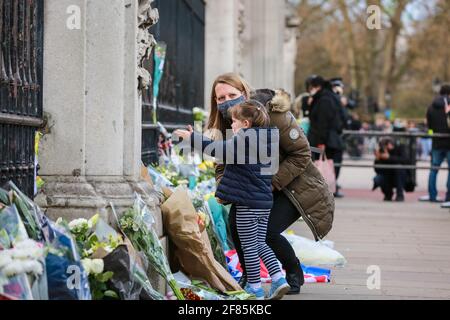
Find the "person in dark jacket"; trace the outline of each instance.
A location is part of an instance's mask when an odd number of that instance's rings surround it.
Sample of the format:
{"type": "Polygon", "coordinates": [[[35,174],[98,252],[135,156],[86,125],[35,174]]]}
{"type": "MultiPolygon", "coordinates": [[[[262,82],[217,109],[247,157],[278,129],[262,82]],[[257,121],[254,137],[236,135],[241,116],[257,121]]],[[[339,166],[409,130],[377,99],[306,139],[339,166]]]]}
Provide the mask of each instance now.
{"type": "Polygon", "coordinates": [[[279,136],[277,128],[269,128],[270,118],[263,104],[255,100],[249,100],[233,107],[229,110],[232,120],[233,138],[225,141],[214,141],[192,131],[178,130],[174,133],[185,140],[190,139],[194,148],[225,163],[225,170],[222,178],[217,188],[216,196],[224,203],[231,203],[236,211],[236,217],[237,229],[244,258],[247,276],[247,284],[244,290],[260,299],[265,299],[265,294],[261,284],[260,269],[260,259],[262,259],[270,274],[272,281],[272,286],[268,296],[269,300],[280,299],[291,289],[282,273],[278,260],[266,241],[267,229],[270,212],[273,206],[272,179],[278,168],[271,168],[272,162],[278,164],[278,160],[271,150],[278,150],[279,136]]]}
{"type": "MultiPolygon", "coordinates": [[[[450,134],[449,118],[450,114],[450,84],[446,84],[441,87],[440,96],[435,99],[427,111],[427,122],[429,129],[436,133],[450,134]]],[[[440,167],[445,158],[447,160],[448,165],[450,168],[450,138],[433,138],[432,145],[432,167],[440,167]]],[[[438,170],[430,170],[428,189],[429,197],[426,199],[421,198],[421,200],[427,200],[435,203],[437,200],[438,193],[436,185],[438,170]]],[[[447,179],[447,189],[445,202],[450,202],[450,171],[449,169],[447,179]]]]}
{"type": "MultiPolygon", "coordinates": [[[[311,92],[313,96],[313,101],[311,106],[310,119],[310,129],[308,137],[311,146],[319,148],[325,151],[327,158],[332,160],[337,164],[342,163],[342,159],[344,147],[344,143],[342,137],[342,133],[344,125],[341,111],[342,107],[338,96],[332,91],[330,82],[324,80],[320,75],[311,80],[311,92]]],[[[337,178],[339,175],[340,167],[335,167],[335,173],[337,178]]],[[[316,160],[320,157],[317,155],[316,160]]]]}
{"type": "MultiPolygon", "coordinates": [[[[375,169],[377,175],[374,179],[374,190],[378,187],[380,187],[384,195],[384,201],[392,201],[394,190],[396,191],[396,196],[395,201],[400,202],[404,202],[404,188],[406,180],[406,171],[403,169],[383,169],[375,169]]],[[[375,165],[379,164],[382,165],[399,165],[408,163],[408,159],[404,145],[395,143],[391,138],[384,138],[379,143],[379,147],[375,152],[375,165]]]]}
{"type": "MultiPolygon", "coordinates": [[[[330,80],[331,84],[333,93],[335,93],[335,102],[338,107],[338,117],[339,115],[341,125],[337,133],[342,137],[343,130],[348,129],[351,123],[351,116],[347,108],[349,100],[344,94],[344,83],[342,78],[334,78],[330,80]]],[[[340,165],[343,161],[343,156],[345,145],[343,138],[342,139],[342,149],[337,149],[334,153],[333,160],[335,164],[340,165]]],[[[335,166],[336,186],[336,191],[333,195],[337,198],[342,198],[345,196],[340,192],[341,186],[337,183],[340,175],[341,167],[339,166],[335,166]]]]}

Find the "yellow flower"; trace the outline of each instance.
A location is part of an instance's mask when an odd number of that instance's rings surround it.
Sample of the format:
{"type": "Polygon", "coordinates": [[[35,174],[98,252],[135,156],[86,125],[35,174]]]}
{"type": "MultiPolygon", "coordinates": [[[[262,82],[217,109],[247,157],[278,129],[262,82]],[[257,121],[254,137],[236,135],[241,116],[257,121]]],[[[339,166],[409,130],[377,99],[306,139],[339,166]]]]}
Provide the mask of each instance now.
{"type": "Polygon", "coordinates": [[[204,196],[204,200],[207,201],[211,198],[215,196],[214,193],[210,193],[205,195],[204,196]]]}
{"type": "Polygon", "coordinates": [[[204,162],[207,168],[214,168],[214,162],[212,161],[206,161],[204,162]]]}

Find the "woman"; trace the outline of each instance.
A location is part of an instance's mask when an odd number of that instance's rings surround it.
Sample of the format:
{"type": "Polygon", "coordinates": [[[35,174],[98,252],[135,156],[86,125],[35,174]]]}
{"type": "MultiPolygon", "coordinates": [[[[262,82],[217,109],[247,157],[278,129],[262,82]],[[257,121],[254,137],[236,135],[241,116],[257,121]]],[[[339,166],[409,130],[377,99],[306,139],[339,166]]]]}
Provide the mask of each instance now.
{"type": "MultiPolygon", "coordinates": [[[[269,218],[267,234],[267,243],[283,266],[286,271],[286,279],[291,288],[288,294],[298,294],[304,282],[304,277],[300,264],[291,245],[281,234],[301,217],[311,229],[316,240],[324,238],[331,229],[334,211],[334,197],[329,191],[323,178],[311,160],[311,152],[307,139],[294,117],[290,112],[290,99],[288,94],[283,91],[274,91],[266,89],[252,92],[249,85],[238,75],[233,73],[228,73],[218,77],[213,85],[211,97],[211,113],[207,129],[215,132],[214,137],[220,136],[225,137],[226,130],[231,128],[231,122],[228,110],[232,107],[250,98],[259,101],[266,108],[270,118],[270,125],[279,129],[280,144],[279,157],[280,161],[278,173],[274,177],[272,183],[274,194],[274,203],[269,218]]],[[[245,269],[243,256],[237,230],[235,210],[231,210],[229,217],[230,231],[243,269],[245,269]]],[[[218,184],[224,172],[224,165],[216,165],[216,180],[218,184]]],[[[244,275],[241,287],[245,285],[246,279],[244,275]]]]}

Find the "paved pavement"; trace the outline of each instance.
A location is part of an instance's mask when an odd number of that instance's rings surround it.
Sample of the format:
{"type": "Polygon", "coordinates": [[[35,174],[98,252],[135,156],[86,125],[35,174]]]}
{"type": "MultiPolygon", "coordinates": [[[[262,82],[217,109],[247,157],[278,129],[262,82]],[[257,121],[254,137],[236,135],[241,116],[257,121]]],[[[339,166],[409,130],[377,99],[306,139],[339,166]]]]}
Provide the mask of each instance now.
{"type": "MultiPolygon", "coordinates": [[[[306,300],[313,299],[355,299],[359,300],[370,299],[450,299],[450,211],[435,204],[418,202],[417,197],[426,194],[427,171],[418,171],[418,192],[407,195],[406,203],[383,203],[381,192],[370,192],[372,171],[367,169],[343,168],[341,183],[344,188],[345,198],[336,200],[335,222],[332,230],[327,238],[335,242],[335,248],[346,257],[348,264],[343,268],[332,268],[332,282],[328,284],[305,284],[300,295],[288,297],[284,299],[306,300]],[[368,279],[374,273],[367,270],[371,265],[380,270],[380,288],[371,290],[367,286],[368,279]]],[[[305,223],[298,222],[292,228],[297,235],[313,238],[305,223]]],[[[442,171],[439,181],[440,190],[444,191],[446,174],[442,171]]]]}

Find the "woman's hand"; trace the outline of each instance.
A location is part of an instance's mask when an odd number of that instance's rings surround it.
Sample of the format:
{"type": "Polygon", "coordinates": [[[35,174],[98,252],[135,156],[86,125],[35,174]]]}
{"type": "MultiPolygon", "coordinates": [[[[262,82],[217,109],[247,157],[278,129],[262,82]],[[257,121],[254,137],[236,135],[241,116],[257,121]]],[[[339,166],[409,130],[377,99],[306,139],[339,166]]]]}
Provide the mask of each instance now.
{"type": "Polygon", "coordinates": [[[216,201],[220,204],[225,204],[225,202],[219,198],[216,197],[216,201]]]}
{"type": "Polygon", "coordinates": [[[191,136],[193,132],[193,130],[192,126],[189,125],[188,128],[188,130],[183,130],[179,129],[175,131],[174,130],[174,135],[181,137],[184,140],[188,140],[191,136]]]}
{"type": "Polygon", "coordinates": [[[447,104],[445,107],[445,111],[447,115],[450,113],[450,104],[447,104]]]}

